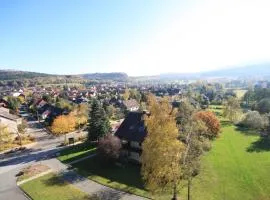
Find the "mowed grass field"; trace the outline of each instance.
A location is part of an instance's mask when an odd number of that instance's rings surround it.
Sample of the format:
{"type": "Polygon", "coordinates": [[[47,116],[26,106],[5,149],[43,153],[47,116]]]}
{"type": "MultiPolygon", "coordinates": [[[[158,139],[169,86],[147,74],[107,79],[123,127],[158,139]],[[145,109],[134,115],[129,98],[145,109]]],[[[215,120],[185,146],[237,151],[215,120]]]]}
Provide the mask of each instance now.
{"type": "Polygon", "coordinates": [[[215,142],[214,140],[212,150],[202,157],[202,165],[201,174],[193,180],[192,197],[193,200],[260,200],[270,200],[270,146],[269,142],[266,144],[261,141],[259,136],[250,134],[236,130],[236,127],[232,125],[223,125],[221,136],[215,142]]]}
{"type": "MultiPolygon", "coordinates": [[[[217,114],[222,121],[222,132],[219,138],[212,142],[212,149],[202,156],[201,165],[202,165],[200,174],[193,180],[191,194],[192,200],[270,200],[270,139],[262,139],[257,132],[249,130],[240,130],[235,126],[226,122],[222,116],[222,110],[223,106],[218,106],[214,105],[209,107],[209,110],[217,114]]],[[[144,190],[143,183],[140,177],[140,171],[138,167],[133,165],[122,168],[115,166],[110,166],[106,167],[99,164],[95,159],[92,158],[76,164],[73,166],[85,176],[95,181],[108,186],[140,195],[145,196],[149,196],[148,192],[144,190]]],[[[179,194],[180,199],[187,200],[187,188],[182,188],[179,194]]],[[[154,199],[171,199],[171,195],[163,195],[157,197],[154,199]]]]}
{"type": "MultiPolygon", "coordinates": [[[[266,200],[270,200],[270,143],[265,144],[257,134],[251,131],[240,131],[233,125],[224,123],[220,137],[212,143],[212,150],[202,157],[202,167],[200,175],[193,180],[192,191],[192,200],[266,200]]],[[[88,160],[75,164],[75,168],[83,171],[85,176],[95,181],[110,187],[116,188],[140,195],[147,196],[147,192],[143,189],[143,185],[140,178],[140,174],[139,170],[135,170],[136,166],[134,166],[134,170],[129,166],[123,169],[115,167],[102,167],[97,165],[96,159],[88,159],[88,160]]],[[[187,189],[183,188],[178,195],[183,199],[187,199],[186,196],[187,189]]],[[[166,195],[155,198],[158,199],[171,199],[171,195],[166,195]]]]}
{"type": "Polygon", "coordinates": [[[77,160],[81,158],[89,156],[96,153],[96,144],[93,144],[85,142],[85,143],[78,144],[62,150],[61,152],[60,150],[60,155],[57,157],[61,162],[66,163],[73,162],[71,161],[77,160]]]}
{"type": "Polygon", "coordinates": [[[90,197],[73,186],[67,183],[62,181],[58,176],[52,173],[46,175],[33,180],[23,184],[20,187],[34,200],[76,200],[90,200],[95,198],[90,198],[90,197]]]}

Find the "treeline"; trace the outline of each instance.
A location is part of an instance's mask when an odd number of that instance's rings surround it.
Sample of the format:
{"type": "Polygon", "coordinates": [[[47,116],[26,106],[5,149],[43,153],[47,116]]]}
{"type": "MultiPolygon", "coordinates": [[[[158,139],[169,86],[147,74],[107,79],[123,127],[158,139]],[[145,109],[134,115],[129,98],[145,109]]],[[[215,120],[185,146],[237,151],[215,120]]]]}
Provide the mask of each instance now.
{"type": "Polygon", "coordinates": [[[8,80],[25,79],[30,79],[38,77],[44,77],[53,76],[48,74],[42,73],[32,72],[18,71],[4,70],[0,70],[0,80],[8,80]]]}
{"type": "Polygon", "coordinates": [[[94,80],[116,80],[123,81],[128,79],[128,75],[124,73],[93,73],[89,74],[82,74],[81,76],[84,78],[94,80]]]}
{"type": "Polygon", "coordinates": [[[244,96],[243,99],[245,106],[253,110],[257,110],[261,113],[269,113],[270,111],[270,88],[255,88],[247,91],[244,96]]]}
{"type": "Polygon", "coordinates": [[[67,76],[48,76],[46,77],[37,77],[29,79],[25,78],[26,79],[20,78],[22,79],[6,80],[0,80],[0,87],[15,87],[13,88],[22,87],[33,87],[38,85],[41,86],[45,84],[64,84],[68,83],[81,84],[85,84],[87,81],[80,78],[81,77],[67,76]]]}

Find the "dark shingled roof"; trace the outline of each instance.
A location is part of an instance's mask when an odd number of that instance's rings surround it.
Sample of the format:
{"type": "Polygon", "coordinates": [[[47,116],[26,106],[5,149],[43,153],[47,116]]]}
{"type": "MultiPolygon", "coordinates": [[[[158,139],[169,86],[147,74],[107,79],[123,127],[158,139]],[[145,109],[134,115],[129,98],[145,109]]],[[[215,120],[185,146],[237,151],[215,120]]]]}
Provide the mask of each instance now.
{"type": "Polygon", "coordinates": [[[129,112],[128,116],[125,119],[116,132],[115,135],[121,139],[126,139],[124,140],[130,141],[143,142],[144,139],[147,133],[146,134],[146,129],[144,123],[143,116],[146,115],[142,112],[129,112]]]}

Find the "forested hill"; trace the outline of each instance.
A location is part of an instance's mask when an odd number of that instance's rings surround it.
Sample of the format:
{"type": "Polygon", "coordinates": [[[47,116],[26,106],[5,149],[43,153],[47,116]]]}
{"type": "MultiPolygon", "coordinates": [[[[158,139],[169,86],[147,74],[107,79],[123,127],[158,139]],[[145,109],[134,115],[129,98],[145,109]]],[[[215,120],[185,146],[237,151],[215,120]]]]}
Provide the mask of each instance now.
{"type": "Polygon", "coordinates": [[[79,79],[98,80],[115,80],[124,81],[128,79],[128,75],[124,73],[94,73],[75,75],[59,75],[49,74],[34,72],[23,71],[9,70],[0,70],[0,81],[3,80],[12,80],[29,79],[46,77],[51,78],[63,78],[68,79],[68,78],[72,79],[77,78],[75,79],[81,78],[79,79]]]}
{"type": "Polygon", "coordinates": [[[86,79],[97,80],[118,80],[123,81],[128,79],[128,75],[126,73],[116,72],[114,73],[92,73],[79,75],[82,77],[86,79]]]}
{"type": "Polygon", "coordinates": [[[7,70],[0,70],[0,80],[9,80],[26,79],[30,79],[35,78],[42,77],[55,76],[53,75],[42,73],[33,72],[23,71],[7,70]]]}

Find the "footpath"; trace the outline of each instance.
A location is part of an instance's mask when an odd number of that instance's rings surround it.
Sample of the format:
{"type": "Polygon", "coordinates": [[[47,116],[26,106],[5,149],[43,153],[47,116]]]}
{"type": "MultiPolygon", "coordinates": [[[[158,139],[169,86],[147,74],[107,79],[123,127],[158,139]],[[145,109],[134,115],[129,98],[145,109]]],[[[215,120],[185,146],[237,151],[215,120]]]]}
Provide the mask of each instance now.
{"type": "MultiPolygon", "coordinates": [[[[45,172],[34,177],[28,179],[23,182],[24,183],[44,175],[48,173],[53,172],[60,175],[61,178],[87,194],[91,196],[94,195],[98,196],[100,199],[105,200],[145,200],[146,198],[131,194],[121,191],[105,186],[93,181],[86,178],[78,174],[78,173],[71,169],[69,169],[69,166],[64,164],[57,159],[56,158],[52,158],[52,159],[42,161],[41,164],[47,165],[50,169],[49,171],[45,172]]],[[[84,158],[77,161],[73,161],[72,163],[79,162],[87,158],[84,158]]],[[[18,184],[22,184],[21,182],[18,184]]],[[[91,155],[94,156],[96,155],[91,155]]],[[[86,157],[89,158],[91,157],[86,157]]]]}

